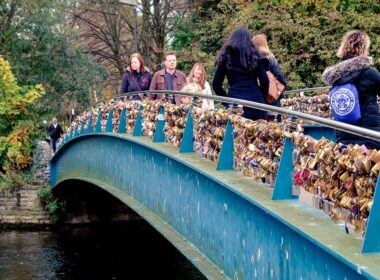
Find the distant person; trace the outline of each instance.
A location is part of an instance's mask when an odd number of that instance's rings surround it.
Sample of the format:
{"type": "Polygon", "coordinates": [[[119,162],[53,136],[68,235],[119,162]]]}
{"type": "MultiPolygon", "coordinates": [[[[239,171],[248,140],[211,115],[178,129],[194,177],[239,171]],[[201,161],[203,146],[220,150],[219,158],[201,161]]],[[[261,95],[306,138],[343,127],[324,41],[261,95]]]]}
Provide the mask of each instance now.
{"type": "MultiPolygon", "coordinates": [[[[186,83],[186,75],[182,72],[176,69],[177,62],[176,60],[176,56],[175,52],[170,51],[165,54],[164,61],[166,68],[158,71],[154,75],[150,86],[150,90],[171,90],[180,91],[186,83]]],[[[161,100],[165,97],[161,94],[157,95],[151,94],[150,97],[151,100],[161,100]]],[[[181,104],[181,96],[176,96],[170,101],[176,104],[181,104]]]]}
{"type": "MultiPolygon", "coordinates": [[[[120,91],[122,95],[129,92],[134,92],[150,90],[149,89],[152,80],[152,76],[148,69],[144,65],[144,61],[140,53],[133,53],[130,57],[129,63],[126,71],[122,79],[122,83],[120,91]]],[[[140,96],[136,95],[131,98],[134,100],[138,100],[140,96]]]]}
{"type": "MultiPolygon", "coordinates": [[[[372,59],[369,55],[370,39],[368,35],[364,32],[356,30],[348,31],[343,37],[341,44],[337,52],[337,56],[343,60],[337,64],[329,67],[324,72],[322,76],[323,83],[334,86],[344,86],[348,84],[353,84],[356,88],[358,95],[361,118],[353,124],[365,128],[380,131],[380,119],[379,110],[377,104],[377,98],[380,94],[380,74],[372,65],[372,59]]],[[[337,142],[345,144],[364,144],[371,149],[380,149],[380,142],[371,140],[344,132],[338,131],[336,133],[337,142]]],[[[347,110],[353,102],[344,102],[337,107],[343,106],[347,110]]],[[[341,94],[340,100],[350,100],[341,94]]]]}
{"type": "Polygon", "coordinates": [[[76,114],[75,112],[75,108],[72,108],[71,113],[71,122],[74,122],[76,114]]]}
{"type": "MultiPolygon", "coordinates": [[[[267,58],[260,58],[259,52],[253,44],[251,40],[252,36],[250,31],[245,28],[239,28],[232,33],[223,46],[216,61],[216,70],[213,82],[213,89],[218,96],[223,96],[251,101],[265,104],[266,97],[268,92],[269,80],[266,72],[269,68],[269,63],[267,58]],[[228,95],[223,88],[223,83],[226,76],[228,81],[229,86],[228,95]],[[259,79],[260,87],[258,83],[259,79]]],[[[244,107],[243,117],[254,120],[261,119],[266,119],[267,113],[261,110],[244,107]]]]}
{"type": "MultiPolygon", "coordinates": [[[[254,36],[253,35],[252,41],[253,43],[256,47],[260,55],[267,58],[269,61],[269,70],[275,77],[280,83],[286,87],[287,83],[286,79],[280,68],[280,67],[275,57],[269,48],[267,40],[265,35],[263,34],[259,34],[254,36]]],[[[266,103],[273,106],[280,107],[281,105],[280,101],[281,97],[281,96],[273,103],[266,103]]],[[[277,115],[277,119],[280,123],[281,121],[281,115],[279,114],[277,115]]],[[[268,115],[275,115],[269,112],[268,111],[268,115]]],[[[268,116],[268,119],[270,120],[272,119],[268,116]]]]}
{"type": "MultiPolygon", "coordinates": [[[[208,95],[212,95],[211,87],[207,81],[207,74],[204,67],[202,63],[195,63],[192,69],[187,78],[187,83],[194,83],[198,84],[201,88],[201,92],[200,93],[208,95]]],[[[213,110],[214,108],[214,101],[210,99],[203,98],[202,101],[202,107],[201,105],[202,110],[213,110]]]]}
{"type": "Polygon", "coordinates": [[[48,128],[48,134],[50,138],[51,145],[54,153],[56,152],[56,147],[57,141],[61,136],[63,133],[63,131],[61,126],[62,125],[58,124],[56,117],[52,119],[52,123],[48,128]]]}

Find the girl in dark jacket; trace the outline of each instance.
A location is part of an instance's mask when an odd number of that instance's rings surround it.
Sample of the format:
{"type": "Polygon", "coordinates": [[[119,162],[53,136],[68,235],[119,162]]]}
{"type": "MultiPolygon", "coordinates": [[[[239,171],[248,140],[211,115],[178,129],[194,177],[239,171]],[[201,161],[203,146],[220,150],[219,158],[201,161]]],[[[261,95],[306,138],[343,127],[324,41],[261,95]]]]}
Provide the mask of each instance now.
{"type": "MultiPolygon", "coordinates": [[[[144,61],[140,53],[135,53],[131,55],[126,73],[123,75],[121,89],[120,88],[121,94],[130,92],[141,91],[149,90],[150,84],[151,84],[152,76],[149,71],[144,65],[144,61]]],[[[139,95],[136,95],[131,98],[134,99],[139,99],[139,95]]]]}
{"type": "MultiPolygon", "coordinates": [[[[220,96],[225,96],[252,101],[260,103],[265,103],[266,96],[268,92],[269,82],[266,72],[269,67],[267,58],[260,58],[257,50],[251,40],[252,36],[249,30],[245,28],[241,28],[234,31],[222,48],[216,62],[216,71],[213,82],[213,88],[216,94],[220,96]],[[229,85],[228,96],[223,88],[223,82],[226,76],[229,85]],[[260,86],[257,84],[259,79],[260,86]]],[[[244,107],[244,117],[254,120],[259,119],[266,119],[267,114],[265,111],[244,107]]]]}
{"type": "MultiPolygon", "coordinates": [[[[261,56],[266,57],[269,61],[269,71],[275,76],[278,81],[286,87],[287,83],[286,79],[280,68],[280,67],[272,52],[270,50],[267,41],[266,36],[263,34],[258,34],[258,35],[253,36],[252,41],[261,56]]],[[[282,94],[279,99],[277,99],[274,103],[268,104],[273,106],[280,107],[280,100],[282,96],[282,94]]],[[[277,119],[280,123],[281,119],[281,115],[277,114],[277,119]]]]}
{"type": "MultiPolygon", "coordinates": [[[[380,74],[372,65],[372,59],[368,56],[370,44],[369,36],[365,32],[354,30],[346,33],[343,38],[337,56],[344,60],[339,63],[327,68],[322,75],[322,79],[325,83],[333,86],[338,85],[342,85],[350,83],[354,84],[358,92],[361,115],[361,119],[355,125],[365,128],[380,131],[380,116],[377,104],[377,98],[380,94],[380,74]]],[[[344,132],[337,131],[337,141],[346,144],[364,144],[369,148],[376,149],[380,149],[380,143],[376,141],[368,139],[344,132]]]]}

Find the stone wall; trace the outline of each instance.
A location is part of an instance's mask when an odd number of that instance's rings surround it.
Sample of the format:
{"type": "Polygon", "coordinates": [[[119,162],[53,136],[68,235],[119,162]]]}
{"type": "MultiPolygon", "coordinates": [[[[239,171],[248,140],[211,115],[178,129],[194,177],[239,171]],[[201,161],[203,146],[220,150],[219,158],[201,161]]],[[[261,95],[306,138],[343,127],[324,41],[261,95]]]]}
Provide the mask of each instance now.
{"type": "Polygon", "coordinates": [[[52,150],[48,142],[44,141],[40,141],[37,145],[36,149],[33,152],[33,169],[32,167],[33,180],[38,184],[49,185],[50,183],[50,160],[52,156],[52,150]]]}
{"type": "MultiPolygon", "coordinates": [[[[21,187],[18,191],[0,190],[0,227],[9,226],[28,226],[49,225],[51,222],[48,212],[44,210],[37,195],[39,187],[42,185],[50,186],[50,160],[52,156],[52,150],[48,142],[44,141],[40,141],[33,153],[33,163],[32,174],[35,185],[26,185],[21,187]]],[[[56,194],[58,198],[67,202],[66,212],[60,214],[60,220],[66,224],[81,224],[103,222],[113,222],[135,220],[140,218],[136,213],[116,199],[98,188],[82,182],[68,182],[69,186],[63,188],[65,194],[63,197],[56,194]]]]}
{"type": "Polygon", "coordinates": [[[18,191],[4,190],[0,191],[0,224],[7,225],[40,225],[51,224],[48,212],[44,210],[37,195],[38,190],[40,185],[49,185],[50,171],[50,159],[52,155],[52,151],[48,142],[44,141],[40,141],[37,145],[36,149],[33,152],[33,166],[32,170],[34,185],[26,185],[21,187],[18,191]]]}
{"type": "Polygon", "coordinates": [[[50,224],[49,214],[44,210],[40,204],[39,199],[37,196],[38,186],[27,185],[20,188],[19,192],[13,192],[8,190],[4,191],[0,191],[0,224],[25,225],[29,224],[38,225],[50,224]]]}

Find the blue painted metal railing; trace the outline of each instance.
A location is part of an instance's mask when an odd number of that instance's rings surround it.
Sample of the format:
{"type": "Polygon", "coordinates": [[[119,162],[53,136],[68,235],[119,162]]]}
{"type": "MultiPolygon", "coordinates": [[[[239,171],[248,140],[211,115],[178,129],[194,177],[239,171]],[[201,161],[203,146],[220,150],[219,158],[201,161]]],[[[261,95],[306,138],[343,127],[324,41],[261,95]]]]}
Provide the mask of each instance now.
{"type": "MultiPolygon", "coordinates": [[[[196,98],[204,98],[229,103],[242,105],[248,107],[296,117],[306,120],[314,122],[329,128],[347,132],[365,137],[376,141],[380,141],[380,132],[375,131],[307,114],[264,104],[226,97],[212,96],[195,93],[188,93],[177,91],[154,91],[143,92],[145,93],[156,94],[167,94],[189,96],[196,98]]],[[[290,139],[286,137],[274,187],[272,199],[277,200],[297,199],[298,195],[293,195],[291,190],[292,182],[293,167],[292,156],[293,145],[290,139]]],[[[380,222],[380,193],[379,189],[380,183],[377,179],[375,191],[373,198],[373,205],[369,216],[361,253],[380,253],[380,222]]],[[[230,122],[228,122],[222,148],[217,167],[217,170],[232,170],[233,158],[233,140],[232,127],[230,122]]],[[[193,147],[193,122],[191,110],[189,110],[186,124],[179,153],[189,153],[194,152],[193,147]]],[[[142,117],[141,112],[142,108],[140,106],[133,132],[133,136],[142,136],[142,117]]],[[[160,116],[153,140],[159,142],[163,141],[163,132],[164,120],[160,116]]],[[[119,133],[124,133],[126,120],[124,108],[118,130],[119,133]]],[[[102,132],[101,127],[101,122],[102,116],[100,112],[95,130],[98,133],[102,132]]],[[[117,96],[113,98],[121,98],[141,94],[141,92],[135,92],[117,96]]],[[[107,132],[112,131],[108,124],[112,125],[112,114],[110,114],[107,124],[108,130],[106,127],[107,132]]],[[[70,132],[69,140],[74,138],[79,133],[70,132]]],[[[93,128],[89,124],[87,133],[91,133],[93,128]]],[[[309,126],[309,133],[313,135],[313,127],[309,126]]],[[[320,137],[324,132],[323,130],[317,133],[320,137]]],[[[161,107],[159,115],[163,115],[163,111],[161,107]]],[[[92,125],[92,117],[88,122],[92,125]]]]}

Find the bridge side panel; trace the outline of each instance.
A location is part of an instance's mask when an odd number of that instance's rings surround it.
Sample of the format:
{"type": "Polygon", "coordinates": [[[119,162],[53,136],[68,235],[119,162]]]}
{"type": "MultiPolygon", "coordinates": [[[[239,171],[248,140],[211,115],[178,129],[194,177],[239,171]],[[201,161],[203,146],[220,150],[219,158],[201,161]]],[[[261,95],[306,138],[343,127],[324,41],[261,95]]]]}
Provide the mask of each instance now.
{"type": "Polygon", "coordinates": [[[294,279],[362,279],[361,275],[267,213],[253,204],[225,188],[215,181],[180,163],[158,152],[127,140],[113,137],[92,136],[71,145],[58,158],[54,165],[56,182],[73,177],[86,177],[99,180],[116,187],[143,204],[182,235],[205,255],[230,278],[247,279],[294,279]]]}

